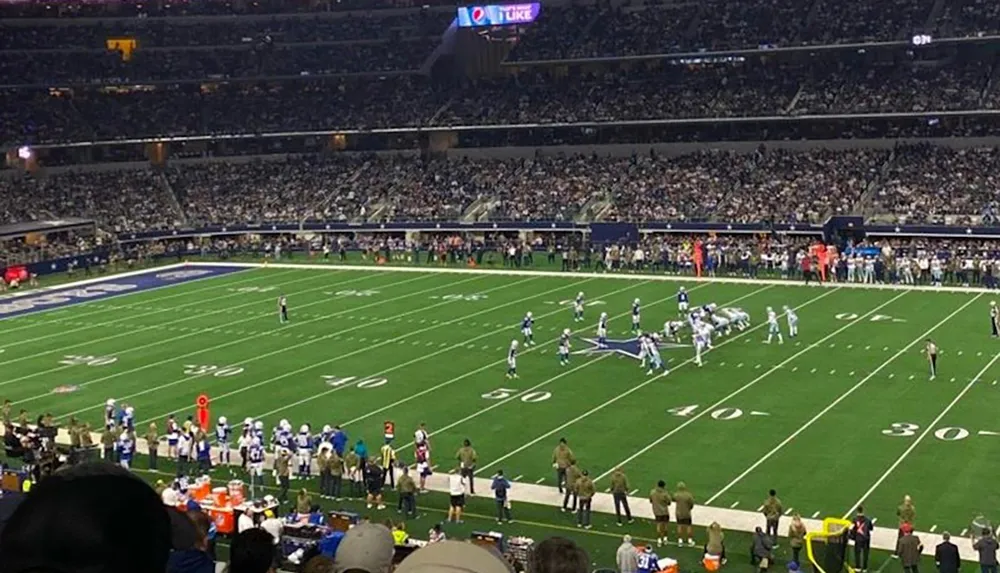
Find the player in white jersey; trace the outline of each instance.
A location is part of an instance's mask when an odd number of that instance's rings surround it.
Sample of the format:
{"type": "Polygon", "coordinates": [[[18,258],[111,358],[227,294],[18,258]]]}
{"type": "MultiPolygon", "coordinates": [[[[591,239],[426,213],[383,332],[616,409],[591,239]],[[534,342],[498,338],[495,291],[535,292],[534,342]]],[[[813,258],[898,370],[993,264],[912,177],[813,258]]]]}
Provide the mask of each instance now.
{"type": "Polygon", "coordinates": [[[298,462],[299,477],[304,479],[309,477],[311,472],[311,465],[313,446],[313,439],[310,428],[308,424],[304,424],[300,428],[299,434],[296,436],[295,443],[298,462]]]}
{"type": "Polygon", "coordinates": [[[280,323],[283,324],[289,321],[288,314],[287,304],[287,300],[285,295],[281,294],[278,300],[279,320],[280,323]]]}
{"type": "Polygon", "coordinates": [[[790,338],[796,337],[798,332],[798,316],[788,305],[783,306],[783,310],[786,316],[789,333],[790,338]]]}
{"type": "Polygon", "coordinates": [[[584,320],[583,315],[585,303],[584,294],[581,290],[578,294],[574,302],[574,321],[579,322],[584,320]]]}
{"type": "Polygon", "coordinates": [[[639,368],[643,370],[646,366],[647,359],[649,355],[647,343],[647,336],[640,331],[637,338],[638,344],[638,354],[640,362],[639,368]]]}
{"type": "Polygon", "coordinates": [[[558,352],[560,363],[563,367],[569,364],[569,360],[571,344],[570,339],[571,332],[569,328],[565,328],[560,338],[558,352]]]}
{"type": "Polygon", "coordinates": [[[602,312],[599,319],[596,333],[598,340],[598,348],[604,348],[607,346],[607,326],[608,316],[606,312],[602,312]]]}
{"type": "Polygon", "coordinates": [[[779,344],[783,344],[783,338],[779,326],[777,316],[773,309],[771,307],[767,307],[766,311],[767,313],[768,337],[765,343],[770,344],[775,336],[777,337],[779,344]]]}
{"type": "Polygon", "coordinates": [[[249,449],[249,471],[251,490],[251,495],[255,495],[255,488],[259,486],[263,487],[263,470],[265,459],[265,453],[263,445],[260,438],[254,437],[251,441],[249,449]]]}
{"type": "Polygon", "coordinates": [[[664,335],[669,339],[679,343],[681,336],[680,332],[684,327],[686,323],[681,321],[671,320],[664,323],[664,335]]]}
{"type": "Polygon", "coordinates": [[[507,379],[518,378],[516,368],[516,361],[518,344],[517,340],[512,340],[512,341],[507,354],[507,379]]]}
{"type": "Polygon", "coordinates": [[[686,287],[681,286],[677,294],[677,298],[678,312],[682,315],[688,311],[689,307],[689,296],[685,288],[686,287]]]}
{"type": "Polygon", "coordinates": [[[231,429],[225,416],[219,418],[216,429],[216,433],[217,445],[219,449],[219,460],[220,464],[230,464],[230,451],[231,429]]]}
{"type": "Polygon", "coordinates": [[[743,331],[750,326],[750,317],[745,311],[739,308],[734,308],[730,307],[730,308],[721,309],[729,318],[732,325],[736,327],[738,330],[743,331]]]}
{"type": "Polygon", "coordinates": [[[640,299],[636,298],[633,303],[631,311],[632,323],[632,331],[638,334],[641,330],[640,321],[640,299]]]}
{"type": "Polygon", "coordinates": [[[703,339],[707,350],[713,349],[712,342],[713,335],[715,328],[710,324],[701,320],[697,322],[696,329],[703,339]]]}
{"type": "Polygon", "coordinates": [[[714,312],[709,315],[716,330],[722,335],[730,334],[730,320],[722,313],[718,312],[714,312]]]}
{"type": "Polygon", "coordinates": [[[532,312],[528,311],[522,321],[521,332],[523,336],[525,345],[534,345],[532,328],[534,320],[533,317],[532,312]]]}
{"type": "Polygon", "coordinates": [[[695,350],[695,363],[700,367],[703,365],[702,354],[707,351],[707,347],[706,340],[701,332],[695,331],[692,335],[692,340],[695,350]]]}
{"type": "Polygon", "coordinates": [[[664,365],[655,340],[652,336],[647,336],[645,340],[646,348],[646,352],[648,356],[649,365],[649,369],[647,372],[647,376],[652,375],[658,371],[662,371],[662,376],[670,373],[664,365]]]}

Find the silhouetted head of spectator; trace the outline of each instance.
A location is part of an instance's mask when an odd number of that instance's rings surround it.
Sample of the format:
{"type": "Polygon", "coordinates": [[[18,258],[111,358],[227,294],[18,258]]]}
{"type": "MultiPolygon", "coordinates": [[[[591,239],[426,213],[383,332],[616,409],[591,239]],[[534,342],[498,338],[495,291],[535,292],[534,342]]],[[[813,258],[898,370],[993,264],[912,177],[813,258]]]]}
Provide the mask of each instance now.
{"type": "Polygon", "coordinates": [[[551,537],[538,544],[530,558],[528,570],[533,573],[587,573],[591,570],[588,554],[578,545],[574,541],[560,537],[551,537]]]}
{"type": "Polygon", "coordinates": [[[149,485],[122,468],[102,463],[93,463],[67,468],[40,482],[17,509],[0,537],[0,569],[6,573],[164,573],[171,546],[171,522],[159,497],[149,485]]]}
{"type": "Polygon", "coordinates": [[[234,538],[230,548],[230,562],[228,573],[266,573],[274,571],[274,540],[270,533],[262,529],[253,528],[243,531],[234,538]]]}

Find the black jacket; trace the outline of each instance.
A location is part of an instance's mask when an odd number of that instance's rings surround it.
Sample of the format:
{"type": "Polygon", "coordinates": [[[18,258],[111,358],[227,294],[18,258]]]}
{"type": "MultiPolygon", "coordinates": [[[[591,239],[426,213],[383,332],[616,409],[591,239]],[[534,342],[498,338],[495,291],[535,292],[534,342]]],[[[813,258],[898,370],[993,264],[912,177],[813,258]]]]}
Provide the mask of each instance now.
{"type": "Polygon", "coordinates": [[[960,566],[960,562],[959,551],[956,545],[949,541],[945,541],[936,546],[935,553],[935,561],[937,564],[939,573],[958,573],[960,566]]]}

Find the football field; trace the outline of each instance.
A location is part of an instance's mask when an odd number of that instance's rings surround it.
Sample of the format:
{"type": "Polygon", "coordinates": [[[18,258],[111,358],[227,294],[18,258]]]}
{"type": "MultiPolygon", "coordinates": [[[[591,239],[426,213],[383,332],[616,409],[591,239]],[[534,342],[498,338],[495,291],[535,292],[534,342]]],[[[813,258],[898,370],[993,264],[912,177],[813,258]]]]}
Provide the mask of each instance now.
{"type": "Polygon", "coordinates": [[[71,415],[99,427],[107,397],[135,406],[140,435],[150,421],[192,414],[197,394],[209,394],[213,418],[224,415],[237,424],[247,417],[262,419],[268,429],[284,417],[294,426],[339,424],[377,449],[386,420],[397,425],[396,449],[409,462],[412,431],[423,421],[431,432],[438,472],[450,470],[453,452],[469,437],[481,457],[477,473],[484,478],[500,467],[517,482],[555,485],[550,455],[563,436],[603,492],[614,467],[622,466],[640,497],[659,479],[685,481],[701,504],[756,512],[770,488],[776,488],[786,507],[804,517],[843,516],[861,502],[880,525],[894,526],[896,507],[905,493],[915,498],[918,530],[962,532],[977,514],[990,515],[1000,498],[992,482],[1000,455],[1000,342],[989,336],[988,313],[992,293],[805,286],[767,282],[661,280],[657,277],[481,272],[470,273],[281,265],[246,270],[0,320],[0,395],[34,416],[48,411],[65,423],[71,415]],[[717,339],[702,368],[692,363],[693,348],[675,345],[661,350],[671,370],[667,376],[648,376],[635,359],[620,352],[598,352],[590,342],[600,313],[609,313],[612,340],[631,340],[630,302],[641,299],[644,330],[661,330],[665,320],[677,318],[676,290],[682,284],[690,291],[692,304],[743,307],[752,317],[752,328],[717,339]],[[765,307],[796,307],[801,332],[783,344],[766,344],[765,307]],[[535,314],[535,346],[521,347],[517,379],[506,379],[506,352],[527,310],[535,314]],[[923,347],[929,337],[941,347],[938,378],[930,382],[923,347]],[[572,363],[560,366],[555,343],[564,328],[573,329],[572,363]],[[585,321],[575,323],[569,302],[582,290],[587,298],[585,321]],[[275,299],[287,294],[291,321],[279,325],[275,299]]]}

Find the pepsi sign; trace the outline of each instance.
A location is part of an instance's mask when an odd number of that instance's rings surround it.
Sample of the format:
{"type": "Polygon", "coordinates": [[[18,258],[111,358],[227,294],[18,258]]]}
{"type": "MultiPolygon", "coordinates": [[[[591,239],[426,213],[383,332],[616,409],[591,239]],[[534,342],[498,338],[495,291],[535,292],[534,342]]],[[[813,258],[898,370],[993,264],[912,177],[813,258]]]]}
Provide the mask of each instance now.
{"type": "Polygon", "coordinates": [[[513,25],[529,23],[536,20],[540,11],[540,3],[536,3],[471,6],[458,8],[458,27],[479,27],[513,25]]]}

